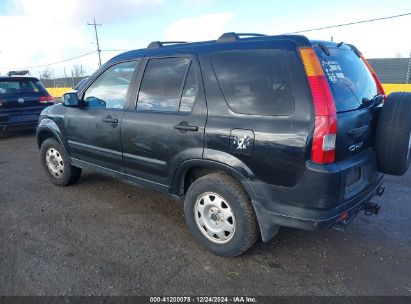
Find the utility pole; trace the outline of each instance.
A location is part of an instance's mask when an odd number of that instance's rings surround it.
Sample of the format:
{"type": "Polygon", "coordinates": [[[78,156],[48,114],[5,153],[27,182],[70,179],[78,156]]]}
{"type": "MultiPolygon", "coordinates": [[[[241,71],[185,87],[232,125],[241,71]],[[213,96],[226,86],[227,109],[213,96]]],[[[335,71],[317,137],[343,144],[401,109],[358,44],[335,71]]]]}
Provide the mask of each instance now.
{"type": "Polygon", "coordinates": [[[96,39],[97,47],[98,56],[99,60],[99,66],[101,66],[101,52],[99,44],[97,28],[97,26],[102,26],[101,22],[100,24],[96,24],[95,18],[94,17],[94,22],[92,23],[87,23],[87,25],[94,26],[96,39]]]}
{"type": "Polygon", "coordinates": [[[63,67],[64,75],[64,87],[68,86],[67,85],[67,76],[66,72],[65,67],[63,67]]]}

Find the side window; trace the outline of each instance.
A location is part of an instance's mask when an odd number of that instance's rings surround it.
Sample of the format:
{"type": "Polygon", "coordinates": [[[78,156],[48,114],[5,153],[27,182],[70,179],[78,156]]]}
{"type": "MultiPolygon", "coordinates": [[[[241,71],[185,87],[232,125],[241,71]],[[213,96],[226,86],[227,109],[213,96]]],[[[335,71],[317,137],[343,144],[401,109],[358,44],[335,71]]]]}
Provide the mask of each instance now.
{"type": "Polygon", "coordinates": [[[182,112],[186,113],[191,112],[194,103],[197,96],[198,90],[198,86],[195,73],[195,68],[193,64],[193,62],[190,66],[189,71],[186,78],[182,94],[181,99],[179,111],[182,112]]]}
{"type": "Polygon", "coordinates": [[[184,83],[191,60],[190,58],[161,58],[159,59],[150,59],[146,67],[140,88],[137,105],[137,110],[172,112],[177,112],[180,107],[180,102],[183,98],[185,106],[184,109],[186,112],[188,107],[191,110],[190,102],[194,102],[196,90],[196,84],[194,87],[192,83],[184,83]],[[182,90],[184,91],[182,95],[182,90]]]}
{"type": "Polygon", "coordinates": [[[128,89],[130,85],[137,63],[137,61],[130,62],[127,62],[114,65],[101,74],[86,91],[84,97],[85,107],[92,107],[117,109],[122,108],[125,102],[128,89]]]}
{"type": "Polygon", "coordinates": [[[250,50],[230,51],[215,53],[212,57],[212,64],[219,84],[225,98],[230,108],[235,112],[243,114],[258,115],[290,115],[294,110],[294,98],[287,66],[287,58],[283,51],[272,49],[260,49],[258,50],[250,50]]]}

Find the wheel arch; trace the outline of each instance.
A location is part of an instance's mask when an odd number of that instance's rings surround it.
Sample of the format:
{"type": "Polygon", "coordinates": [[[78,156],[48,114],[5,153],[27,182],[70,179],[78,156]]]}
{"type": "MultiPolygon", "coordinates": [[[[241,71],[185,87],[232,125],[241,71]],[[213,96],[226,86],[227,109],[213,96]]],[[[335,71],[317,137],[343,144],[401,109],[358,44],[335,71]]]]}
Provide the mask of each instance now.
{"type": "Polygon", "coordinates": [[[40,148],[42,144],[45,140],[49,138],[53,138],[57,140],[64,148],[68,153],[68,148],[67,144],[63,139],[60,129],[56,123],[52,120],[47,118],[41,120],[37,128],[36,135],[38,148],[40,148]]]}
{"type": "Polygon", "coordinates": [[[184,195],[187,190],[189,185],[195,180],[204,175],[216,172],[224,173],[238,180],[242,185],[244,180],[246,180],[250,177],[248,175],[238,171],[237,169],[223,163],[212,160],[202,159],[194,159],[185,161],[178,166],[174,172],[171,184],[170,193],[180,196],[184,195]],[[190,178],[194,178],[194,179],[190,181],[190,178]]]}
{"type": "MultiPolygon", "coordinates": [[[[234,168],[223,163],[211,160],[201,159],[186,161],[179,165],[175,171],[171,188],[171,193],[181,197],[184,195],[190,184],[200,177],[210,173],[219,172],[224,173],[239,181],[244,190],[250,199],[250,201],[255,213],[260,234],[263,241],[266,242],[273,238],[279,231],[280,226],[273,224],[271,220],[259,206],[261,206],[253,199],[255,192],[250,182],[255,179],[254,175],[250,175],[242,173],[234,168]],[[189,174],[194,172],[199,174],[193,181],[187,181],[189,174]]],[[[248,172],[247,170],[243,170],[243,172],[248,172]]]]}

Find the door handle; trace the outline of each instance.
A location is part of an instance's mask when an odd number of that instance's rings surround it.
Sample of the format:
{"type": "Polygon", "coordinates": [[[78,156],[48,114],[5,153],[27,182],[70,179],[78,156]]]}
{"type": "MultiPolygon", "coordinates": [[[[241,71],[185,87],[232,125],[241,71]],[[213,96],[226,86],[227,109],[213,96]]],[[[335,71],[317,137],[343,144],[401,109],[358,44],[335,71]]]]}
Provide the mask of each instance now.
{"type": "Polygon", "coordinates": [[[180,122],[180,124],[174,126],[174,129],[182,131],[198,131],[198,127],[196,126],[189,125],[188,122],[184,121],[182,122],[180,122]]]}
{"type": "Polygon", "coordinates": [[[102,120],[106,123],[115,124],[119,123],[118,122],[118,119],[115,119],[108,117],[102,120]]]}

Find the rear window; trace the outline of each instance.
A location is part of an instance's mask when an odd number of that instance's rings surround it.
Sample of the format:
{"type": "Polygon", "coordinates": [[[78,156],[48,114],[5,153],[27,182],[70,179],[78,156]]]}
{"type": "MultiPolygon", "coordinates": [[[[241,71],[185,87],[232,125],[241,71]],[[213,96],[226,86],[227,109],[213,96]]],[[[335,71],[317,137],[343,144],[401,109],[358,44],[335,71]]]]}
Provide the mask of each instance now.
{"type": "Polygon", "coordinates": [[[232,111],[242,114],[259,115],[290,115],[294,110],[294,101],[287,64],[287,58],[283,51],[272,49],[263,49],[257,50],[244,50],[220,52],[213,54],[212,59],[212,64],[219,84],[225,98],[232,111]]]}
{"type": "Polygon", "coordinates": [[[31,79],[11,79],[9,80],[0,80],[0,94],[26,93],[30,93],[45,92],[45,90],[40,81],[31,79]]]}
{"type": "Polygon", "coordinates": [[[379,93],[375,82],[370,72],[362,60],[350,49],[342,47],[343,48],[328,48],[330,55],[327,55],[321,48],[317,47],[315,49],[320,61],[329,84],[335,101],[337,112],[348,111],[356,109],[361,105],[364,98],[371,99],[379,93]]]}

